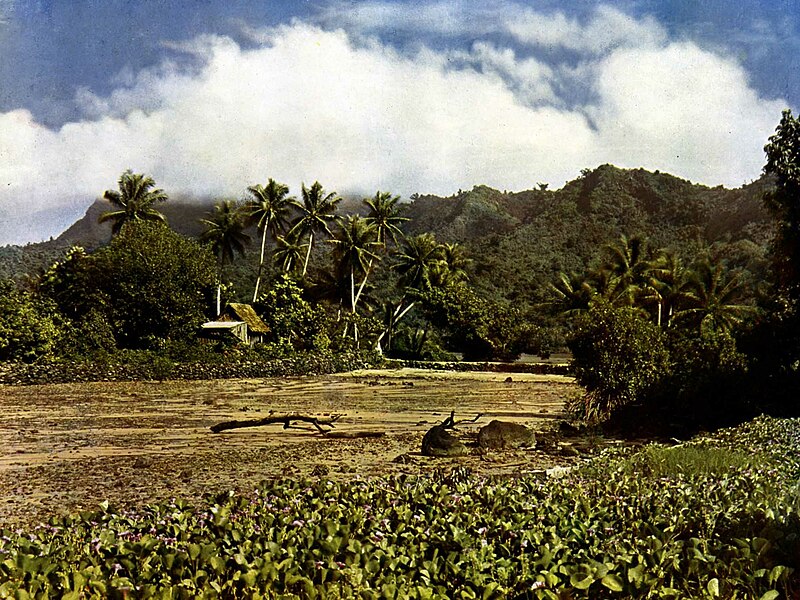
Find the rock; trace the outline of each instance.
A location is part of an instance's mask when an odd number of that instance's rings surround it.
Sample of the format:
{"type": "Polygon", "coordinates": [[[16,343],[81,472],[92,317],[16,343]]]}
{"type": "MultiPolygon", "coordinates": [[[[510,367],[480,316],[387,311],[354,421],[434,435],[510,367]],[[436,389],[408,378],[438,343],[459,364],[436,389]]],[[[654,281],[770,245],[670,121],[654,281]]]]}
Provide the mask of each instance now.
{"type": "Polygon", "coordinates": [[[531,447],[535,446],[536,442],[534,433],[528,428],[521,424],[496,420],[493,420],[487,425],[481,428],[478,434],[478,446],[485,449],[513,449],[525,446],[531,447]]]}
{"type": "Polygon", "coordinates": [[[439,424],[430,429],[423,438],[422,443],[422,453],[424,456],[437,457],[451,457],[464,455],[468,453],[468,450],[464,444],[439,424]]]}

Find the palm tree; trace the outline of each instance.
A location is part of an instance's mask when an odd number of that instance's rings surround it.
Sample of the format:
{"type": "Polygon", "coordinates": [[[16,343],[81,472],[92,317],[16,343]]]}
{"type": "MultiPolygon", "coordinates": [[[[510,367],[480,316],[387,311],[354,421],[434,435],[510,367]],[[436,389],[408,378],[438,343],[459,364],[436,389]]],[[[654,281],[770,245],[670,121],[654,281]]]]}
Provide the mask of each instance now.
{"type": "Polygon", "coordinates": [[[302,184],[302,203],[295,201],[292,204],[301,210],[301,214],[294,224],[289,234],[299,239],[308,235],[307,249],[302,275],[306,274],[315,232],[322,231],[330,234],[329,224],[335,219],[336,206],[342,199],[333,192],[326,194],[320,183],[316,181],[309,189],[302,184]]]}
{"type": "Polygon", "coordinates": [[[656,322],[659,326],[670,327],[675,314],[688,304],[691,298],[690,289],[690,271],[684,267],[682,260],[674,253],[663,249],[652,263],[650,280],[644,300],[656,304],[656,322]]]}
{"type": "Polygon", "coordinates": [[[392,196],[390,192],[385,192],[377,191],[374,198],[367,198],[363,200],[364,204],[371,209],[365,219],[377,229],[377,242],[384,247],[389,235],[396,244],[398,237],[404,236],[399,227],[401,223],[409,220],[408,218],[400,216],[400,207],[397,206],[400,200],[399,196],[392,196]]]}
{"type": "Polygon", "coordinates": [[[432,270],[443,262],[444,258],[443,246],[438,243],[432,234],[424,233],[405,239],[402,247],[397,256],[397,261],[394,267],[400,274],[401,285],[405,287],[420,290],[430,287],[430,278],[432,270]]]}
{"type": "MultiPolygon", "coordinates": [[[[431,288],[433,272],[440,267],[444,261],[444,249],[430,232],[403,239],[403,246],[397,256],[393,267],[400,275],[400,285],[406,289],[425,290],[431,288]]],[[[387,348],[391,348],[391,334],[394,327],[411,309],[416,302],[412,302],[404,306],[407,290],[392,311],[384,320],[387,329],[378,337],[376,349],[380,349],[380,345],[383,338],[388,335],[387,348]]]]}
{"type": "Polygon", "coordinates": [[[236,254],[243,255],[245,251],[245,246],[250,242],[250,237],[244,233],[245,225],[242,212],[235,202],[231,200],[225,200],[216,204],[214,210],[209,213],[210,219],[200,219],[206,228],[200,237],[201,241],[210,243],[212,251],[217,257],[219,262],[219,269],[216,309],[217,316],[221,313],[221,287],[224,264],[233,262],[236,254]]]}
{"type": "Polygon", "coordinates": [[[350,280],[351,296],[351,308],[354,313],[358,298],[355,285],[356,276],[364,278],[359,286],[359,296],[366,282],[372,261],[378,258],[374,250],[379,244],[377,240],[377,229],[363,218],[357,215],[351,215],[339,222],[339,227],[334,237],[329,241],[336,246],[335,255],[339,263],[341,272],[346,273],[350,280]]]}
{"type": "MultiPolygon", "coordinates": [[[[636,303],[637,297],[648,286],[652,265],[649,259],[646,241],[638,236],[628,237],[624,235],[616,242],[605,246],[608,257],[601,269],[609,274],[607,290],[605,294],[611,303],[617,305],[632,306],[636,303]]],[[[598,277],[602,280],[603,276],[598,277]]]]}
{"type": "Polygon", "coordinates": [[[119,191],[113,190],[107,190],[104,194],[104,199],[110,202],[117,209],[103,213],[98,219],[99,223],[112,221],[112,235],[116,235],[127,222],[141,220],[166,222],[165,216],[152,207],[157,203],[165,201],[169,198],[162,189],[153,189],[156,183],[151,177],[134,173],[129,169],[122,174],[118,181],[119,191]]]}
{"type": "Polygon", "coordinates": [[[278,235],[276,238],[276,247],[273,253],[273,260],[286,272],[294,271],[305,253],[306,246],[301,240],[297,239],[290,235],[282,236],[278,235]]]}
{"type": "MultiPolygon", "coordinates": [[[[358,215],[352,215],[339,222],[339,228],[335,237],[330,240],[336,247],[335,255],[338,260],[340,272],[349,276],[351,313],[355,314],[357,305],[367,281],[374,260],[378,258],[377,254],[372,250],[380,244],[377,240],[377,228],[358,215]],[[364,275],[356,294],[356,276],[360,277],[364,275]]],[[[354,333],[356,344],[358,341],[358,329],[354,326],[354,333]]],[[[347,335],[347,326],[343,334],[347,335]]]]}
{"type": "Polygon", "coordinates": [[[689,285],[690,291],[688,295],[690,307],[679,311],[674,319],[684,325],[698,328],[700,332],[727,332],[756,311],[753,306],[736,303],[741,299],[744,290],[738,276],[727,272],[721,263],[713,264],[704,259],[694,264],[689,285]]]}
{"type": "Polygon", "coordinates": [[[566,317],[570,317],[588,310],[590,306],[592,299],[597,293],[591,281],[574,273],[568,274],[560,272],[556,283],[551,283],[549,287],[553,300],[548,303],[557,313],[566,317]]]}
{"type": "Polygon", "coordinates": [[[244,210],[246,214],[248,224],[255,224],[262,235],[259,265],[258,273],[253,296],[253,301],[257,300],[262,275],[267,237],[270,232],[274,237],[285,229],[288,218],[288,212],[295,198],[288,197],[289,187],[270,178],[266,186],[259,184],[247,188],[252,197],[245,205],[244,210]]]}
{"type": "Polygon", "coordinates": [[[442,260],[432,267],[430,281],[437,287],[444,287],[468,280],[467,270],[472,262],[468,257],[463,246],[457,243],[446,243],[441,245],[442,260]]]}

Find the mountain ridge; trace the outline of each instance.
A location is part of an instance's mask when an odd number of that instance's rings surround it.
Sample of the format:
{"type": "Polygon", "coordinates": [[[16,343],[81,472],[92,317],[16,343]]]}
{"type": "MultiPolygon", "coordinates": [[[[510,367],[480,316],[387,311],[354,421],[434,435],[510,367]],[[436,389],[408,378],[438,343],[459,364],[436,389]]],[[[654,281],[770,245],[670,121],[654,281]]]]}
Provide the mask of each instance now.
{"type": "MultiPolygon", "coordinates": [[[[772,234],[772,222],[761,198],[772,182],[763,178],[739,188],[709,187],[657,171],[603,165],[586,171],[556,191],[543,187],[515,192],[499,191],[483,184],[447,197],[414,194],[409,202],[403,202],[407,234],[433,233],[439,241],[461,243],[474,260],[473,281],[484,292],[511,300],[522,297],[537,298],[559,271],[580,271],[586,268],[604,245],[622,235],[645,235],[655,247],[671,247],[688,256],[713,247],[734,267],[754,269],[754,277],[762,277],[767,246],[772,234]]],[[[0,276],[19,276],[19,270],[41,271],[68,246],[81,245],[90,250],[105,244],[110,237],[110,225],[96,222],[101,214],[111,208],[107,201],[99,200],[88,207],[85,215],[52,241],[20,247],[0,247],[0,276]]],[[[213,207],[214,199],[192,200],[176,198],[159,206],[173,229],[185,235],[198,236],[202,230],[201,220],[213,207]]],[[[347,198],[340,206],[340,215],[364,211],[360,198],[347,198]]]]}

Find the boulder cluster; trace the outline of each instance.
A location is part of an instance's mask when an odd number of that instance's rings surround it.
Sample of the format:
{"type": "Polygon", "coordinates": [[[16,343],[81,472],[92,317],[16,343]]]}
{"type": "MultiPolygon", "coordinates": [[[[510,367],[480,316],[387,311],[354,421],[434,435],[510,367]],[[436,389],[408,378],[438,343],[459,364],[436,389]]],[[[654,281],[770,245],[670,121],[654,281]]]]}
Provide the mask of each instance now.
{"type": "MultiPolygon", "coordinates": [[[[523,447],[534,447],[536,443],[534,432],[522,424],[504,421],[493,420],[488,424],[481,428],[478,433],[477,442],[478,447],[483,450],[511,450],[523,447]]],[[[432,457],[454,457],[466,455],[469,451],[466,445],[457,437],[449,431],[452,427],[446,423],[432,427],[425,435],[422,441],[422,455],[432,457]]]]}

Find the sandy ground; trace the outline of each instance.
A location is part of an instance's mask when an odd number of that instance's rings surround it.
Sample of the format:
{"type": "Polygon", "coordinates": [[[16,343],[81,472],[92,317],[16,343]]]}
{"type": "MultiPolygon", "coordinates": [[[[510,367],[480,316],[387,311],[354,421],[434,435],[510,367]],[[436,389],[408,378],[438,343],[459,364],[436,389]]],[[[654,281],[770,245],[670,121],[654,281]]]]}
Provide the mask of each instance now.
{"type": "Polygon", "coordinates": [[[523,423],[541,432],[562,417],[563,401],[579,391],[572,378],[523,374],[481,373],[445,373],[404,369],[395,371],[361,371],[329,376],[274,379],[71,384],[15,387],[0,385],[0,526],[39,522],[53,515],[95,508],[105,498],[116,506],[132,506],[177,497],[195,498],[232,489],[249,490],[265,479],[276,477],[300,477],[324,474],[335,479],[406,472],[413,474],[461,465],[485,474],[521,474],[564,465],[576,460],[560,452],[541,448],[483,454],[475,447],[470,456],[453,459],[432,459],[419,454],[424,433],[455,410],[457,420],[483,415],[477,422],[460,425],[456,431],[469,444],[480,428],[494,418],[523,423]],[[312,427],[287,430],[275,425],[211,433],[210,426],[223,421],[261,418],[290,412],[323,417],[339,415],[334,432],[384,432],[382,438],[339,439],[322,436],[312,427]]]}

